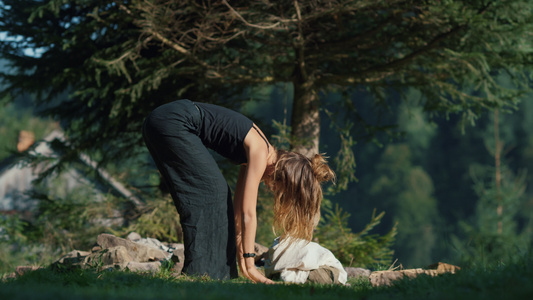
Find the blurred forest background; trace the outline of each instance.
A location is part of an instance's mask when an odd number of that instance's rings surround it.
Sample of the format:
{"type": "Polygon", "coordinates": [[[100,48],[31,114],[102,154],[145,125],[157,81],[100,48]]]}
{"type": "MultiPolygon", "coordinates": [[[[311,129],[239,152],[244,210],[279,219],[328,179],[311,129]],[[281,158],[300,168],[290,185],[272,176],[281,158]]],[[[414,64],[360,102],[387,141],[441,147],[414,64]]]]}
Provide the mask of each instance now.
{"type": "MultiPolygon", "coordinates": [[[[3,0],[1,28],[3,34],[0,71],[3,75],[0,116],[0,161],[15,154],[20,130],[33,131],[37,141],[59,126],[66,132],[69,142],[61,147],[62,158],[25,157],[32,163],[46,162],[59,171],[81,152],[89,155],[143,198],[143,207],[133,207],[124,199],[109,196],[105,205],[120,208],[126,220],[119,226],[104,226],[90,223],[97,213],[86,213],[96,205],[89,194],[44,195],[32,220],[2,215],[2,242],[11,245],[1,250],[3,269],[7,269],[17,261],[39,262],[44,252],[28,245],[32,243],[48,244],[53,256],[70,249],[88,247],[95,232],[108,231],[124,236],[130,231],[165,240],[180,240],[178,217],[141,140],[140,129],[144,116],[157,105],[180,98],[216,103],[242,112],[260,125],[275,145],[307,153],[326,152],[339,177],[336,185],[327,185],[322,219],[315,236],[316,240],[333,251],[345,265],[370,267],[395,263],[408,267],[421,267],[440,261],[464,265],[490,261],[507,262],[530,254],[533,238],[533,98],[531,77],[533,18],[529,1],[307,1],[138,1],[3,0]]],[[[272,203],[264,190],[259,200],[258,242],[269,245],[274,237],[270,225],[272,203]]],[[[231,185],[235,184],[236,168],[220,159],[220,166],[231,185]]]]}

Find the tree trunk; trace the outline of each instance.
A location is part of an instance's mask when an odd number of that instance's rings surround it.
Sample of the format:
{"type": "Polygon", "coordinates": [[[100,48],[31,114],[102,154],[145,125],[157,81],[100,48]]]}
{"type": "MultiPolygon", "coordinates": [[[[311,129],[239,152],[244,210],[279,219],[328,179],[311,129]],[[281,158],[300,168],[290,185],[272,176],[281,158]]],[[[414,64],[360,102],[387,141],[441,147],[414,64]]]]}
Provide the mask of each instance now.
{"type": "Polygon", "coordinates": [[[494,126],[495,148],[495,155],[494,153],[495,161],[495,181],[497,193],[497,214],[498,218],[497,231],[498,234],[502,234],[503,230],[502,218],[503,210],[501,190],[501,159],[502,145],[500,141],[499,130],[499,113],[498,109],[494,109],[494,126]]]}
{"type": "Polygon", "coordinates": [[[294,88],[294,96],[291,123],[292,129],[291,133],[293,142],[291,146],[293,151],[295,151],[309,157],[319,152],[320,121],[319,112],[319,101],[318,94],[314,85],[314,81],[310,78],[304,82],[302,79],[297,77],[293,82],[294,88]]]}
{"type": "Polygon", "coordinates": [[[291,149],[308,157],[318,153],[319,149],[320,121],[319,112],[319,99],[315,84],[315,75],[312,67],[309,71],[306,62],[306,46],[304,32],[304,25],[302,18],[298,1],[294,0],[294,5],[296,10],[298,21],[298,33],[293,42],[295,58],[296,58],[293,76],[293,85],[294,91],[292,117],[291,121],[292,129],[291,135],[292,139],[291,149]]]}

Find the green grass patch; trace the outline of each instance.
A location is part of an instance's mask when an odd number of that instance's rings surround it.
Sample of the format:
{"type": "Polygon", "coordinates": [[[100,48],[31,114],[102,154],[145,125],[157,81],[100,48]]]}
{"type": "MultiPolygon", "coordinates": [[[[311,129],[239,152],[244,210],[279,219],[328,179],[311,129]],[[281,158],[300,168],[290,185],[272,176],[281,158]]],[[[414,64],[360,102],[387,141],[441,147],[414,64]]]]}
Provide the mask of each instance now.
{"type": "Polygon", "coordinates": [[[530,299],[533,294],[533,264],[528,262],[506,266],[502,265],[490,267],[474,267],[462,270],[456,274],[447,274],[436,277],[420,276],[415,279],[398,281],[392,287],[372,287],[367,280],[350,279],[350,286],[303,284],[305,285],[288,284],[268,285],[254,284],[242,278],[226,281],[217,281],[204,278],[181,276],[173,276],[167,269],[155,274],[142,274],[122,271],[62,270],[41,269],[16,278],[3,280],[0,284],[0,299],[159,299],[250,299],[257,300],[266,299],[270,300],[297,299],[452,299],[456,300],[489,299],[530,299]]]}

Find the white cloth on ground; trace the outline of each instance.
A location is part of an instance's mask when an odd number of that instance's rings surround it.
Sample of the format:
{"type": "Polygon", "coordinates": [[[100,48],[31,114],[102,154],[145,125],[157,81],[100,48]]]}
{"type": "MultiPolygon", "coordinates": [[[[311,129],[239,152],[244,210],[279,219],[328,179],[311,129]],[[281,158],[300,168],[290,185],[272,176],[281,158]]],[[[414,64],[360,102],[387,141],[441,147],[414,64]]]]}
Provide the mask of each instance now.
{"type": "Polygon", "coordinates": [[[293,241],[293,243],[289,243],[288,239],[284,239],[280,244],[279,238],[276,238],[273,245],[268,252],[268,256],[265,261],[265,274],[269,277],[279,272],[282,280],[286,282],[299,283],[306,283],[310,270],[314,270],[324,265],[333,267],[339,270],[339,283],[346,284],[347,278],[347,273],[339,260],[335,257],[331,251],[321,246],[317,243],[298,239],[293,241]]]}

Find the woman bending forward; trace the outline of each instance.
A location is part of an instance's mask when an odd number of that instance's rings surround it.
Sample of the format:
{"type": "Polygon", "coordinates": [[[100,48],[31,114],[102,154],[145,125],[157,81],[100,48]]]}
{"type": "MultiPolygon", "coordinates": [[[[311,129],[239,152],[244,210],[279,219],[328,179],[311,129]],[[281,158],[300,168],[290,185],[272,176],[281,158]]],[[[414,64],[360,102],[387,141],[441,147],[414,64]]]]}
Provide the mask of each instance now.
{"type": "Polygon", "coordinates": [[[281,238],[294,238],[311,239],[314,226],[319,215],[322,196],[321,182],[334,179],[334,174],[321,155],[308,158],[298,153],[275,149],[256,125],[244,115],[217,105],[181,100],[159,106],[146,118],[143,128],[143,135],[146,145],[169,189],[179,215],[184,237],[185,259],[182,273],[190,275],[207,275],[214,279],[226,279],[238,277],[236,259],[243,275],[255,282],[273,283],[255,268],[254,258],[257,223],[256,209],[259,185],[262,180],[274,192],[274,226],[283,233],[281,238]],[[235,163],[240,165],[240,169],[233,202],[230,188],[207,148],[211,149],[235,163]]]}

